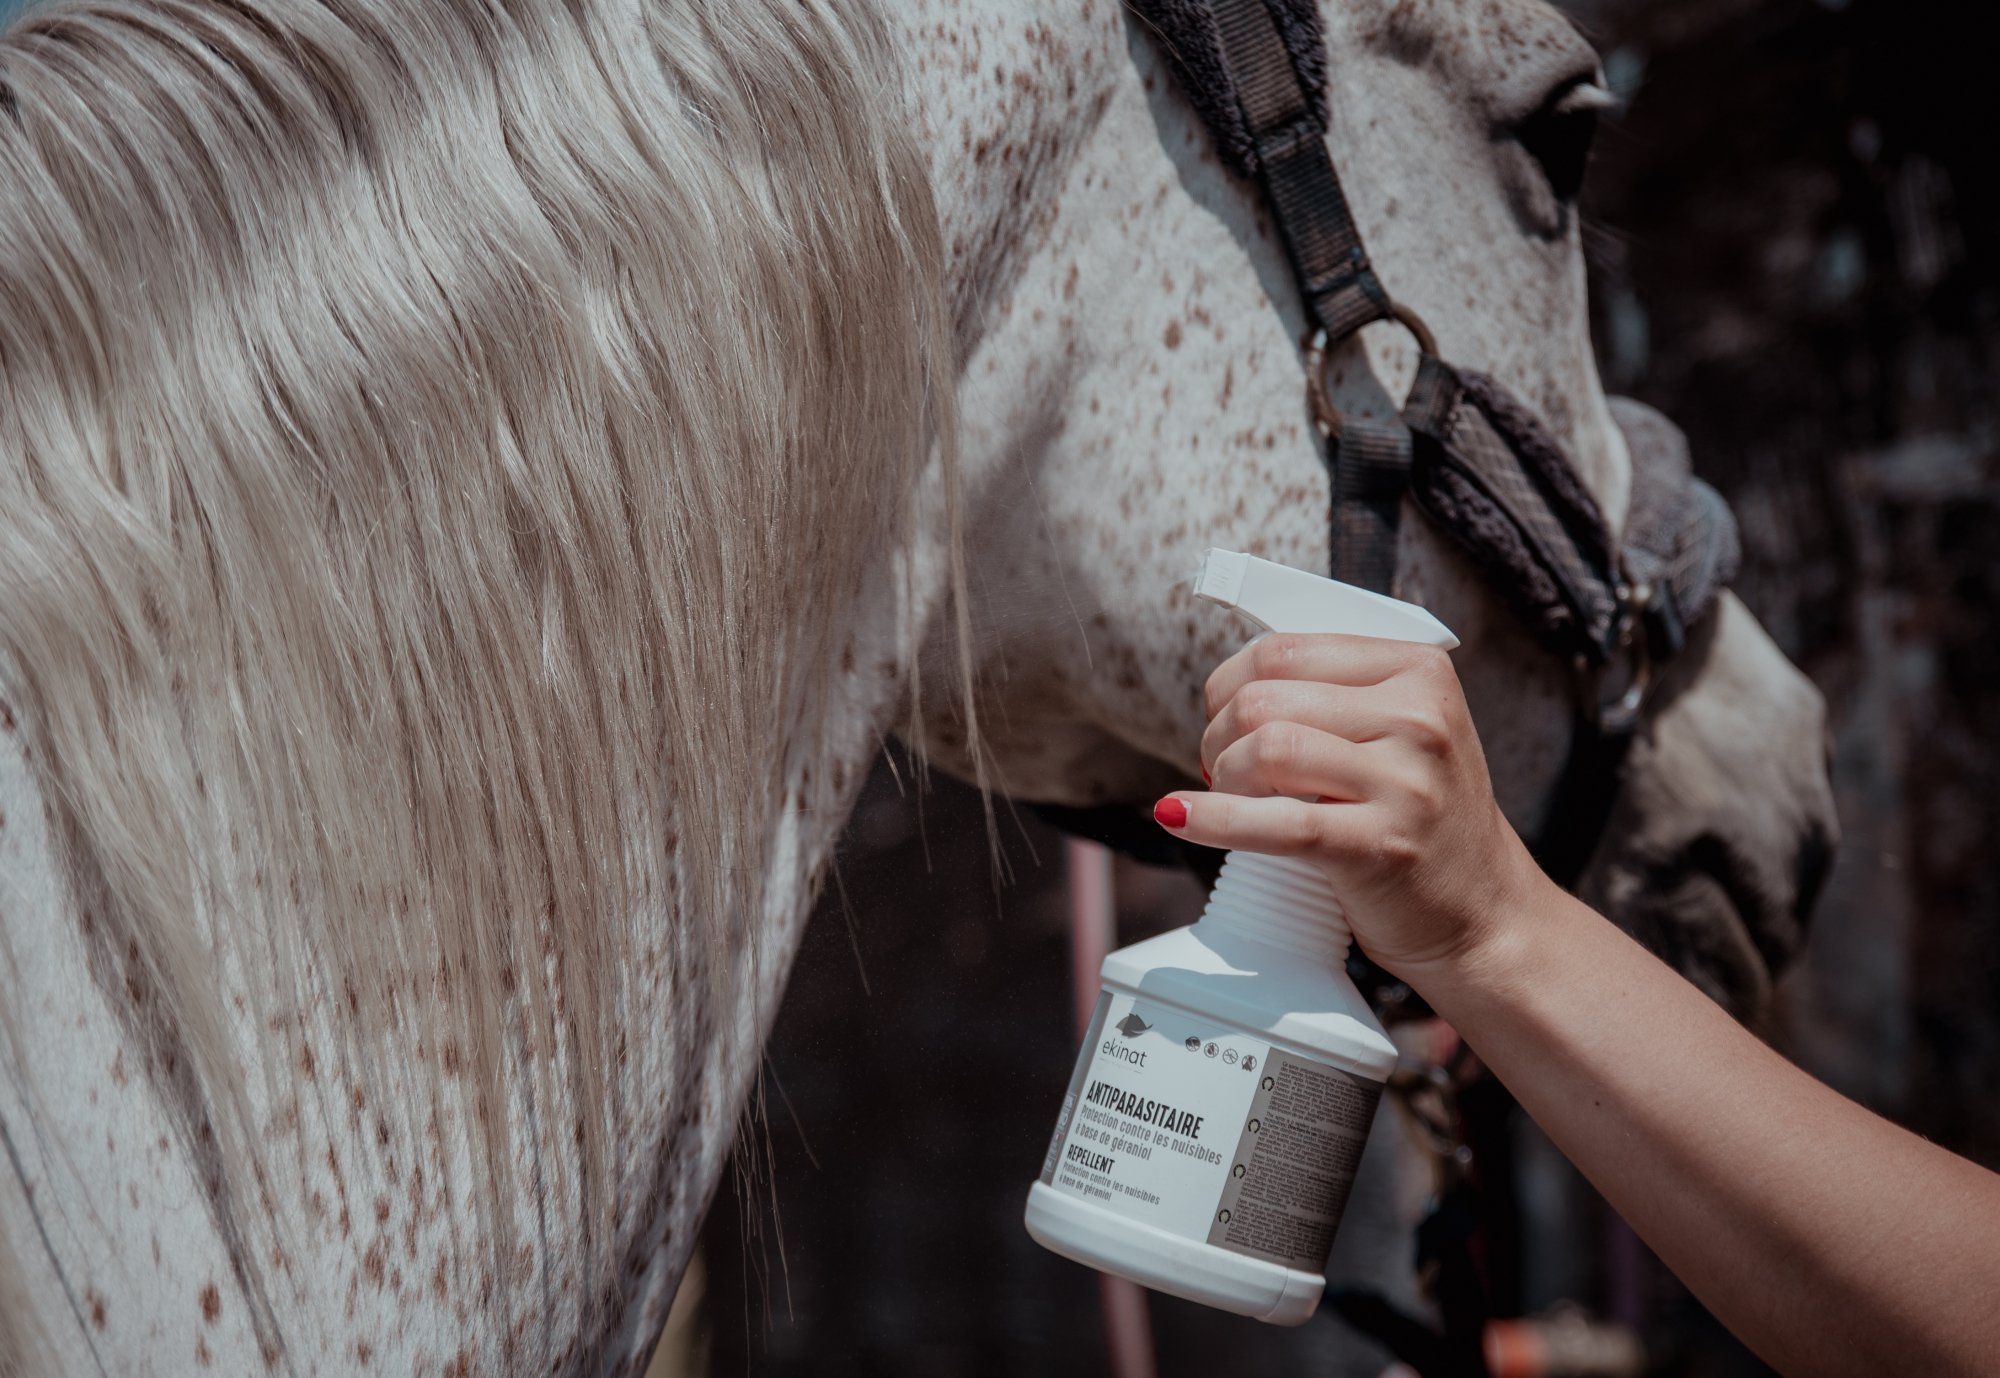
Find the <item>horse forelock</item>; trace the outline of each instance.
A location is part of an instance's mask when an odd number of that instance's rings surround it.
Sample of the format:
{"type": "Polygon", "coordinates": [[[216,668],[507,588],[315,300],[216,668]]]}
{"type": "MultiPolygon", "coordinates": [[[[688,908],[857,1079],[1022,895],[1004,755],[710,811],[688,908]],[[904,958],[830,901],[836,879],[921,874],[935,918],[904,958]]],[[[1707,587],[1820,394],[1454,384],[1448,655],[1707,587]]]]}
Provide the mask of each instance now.
{"type": "MultiPolygon", "coordinates": [[[[783,743],[819,740],[854,661],[852,606],[887,556],[917,540],[918,487],[934,452],[950,465],[952,347],[929,181],[896,111],[900,88],[880,19],[860,0],[482,6],[450,0],[265,0],[254,7],[78,0],[31,12],[0,43],[7,110],[0,136],[0,655],[103,993],[192,1146],[213,1146],[205,1191],[248,1298],[277,1282],[295,1216],[267,1163],[307,1084],[381,1123],[381,1144],[455,1120],[491,1233],[471,1268],[503,1315],[523,1219],[511,1205],[524,1158],[549,1167],[592,1238],[612,1220],[614,1085],[634,944],[656,937],[686,998],[733,1026],[733,1005],[770,997],[754,955],[803,760],[783,743]],[[507,1107],[526,1095],[566,1154],[509,1139],[507,1107]],[[427,1088],[430,1103],[383,1104],[382,1087],[427,1088]]],[[[583,1309],[616,1303],[609,1258],[575,1260],[583,1309]]],[[[286,1338],[262,1315],[266,1351],[286,1338]]]]}

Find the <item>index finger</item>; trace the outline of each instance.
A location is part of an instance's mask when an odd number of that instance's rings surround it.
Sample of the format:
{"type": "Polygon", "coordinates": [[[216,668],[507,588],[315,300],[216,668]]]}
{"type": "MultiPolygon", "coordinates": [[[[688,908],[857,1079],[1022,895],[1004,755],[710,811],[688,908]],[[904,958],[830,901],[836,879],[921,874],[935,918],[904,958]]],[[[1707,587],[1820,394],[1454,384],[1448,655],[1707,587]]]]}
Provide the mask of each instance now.
{"type": "Polygon", "coordinates": [[[1356,687],[1371,687],[1410,670],[1450,663],[1446,651],[1416,642],[1328,633],[1273,633],[1256,640],[1224,661],[1210,676],[1204,688],[1204,713],[1211,722],[1245,684],[1260,680],[1302,680],[1356,687]]]}

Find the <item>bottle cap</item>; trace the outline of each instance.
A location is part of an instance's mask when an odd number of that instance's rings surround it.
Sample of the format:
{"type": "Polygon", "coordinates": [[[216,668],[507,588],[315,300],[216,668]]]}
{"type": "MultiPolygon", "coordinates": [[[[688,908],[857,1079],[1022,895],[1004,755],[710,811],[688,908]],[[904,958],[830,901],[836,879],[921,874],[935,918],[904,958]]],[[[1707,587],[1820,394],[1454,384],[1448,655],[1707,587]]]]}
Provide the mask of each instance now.
{"type": "MultiPolygon", "coordinates": [[[[1299,633],[1340,633],[1424,643],[1450,651],[1460,642],[1431,612],[1417,605],[1252,556],[1216,548],[1207,551],[1193,583],[1196,596],[1232,609],[1267,631],[1299,633]]],[[[1342,906],[1320,868],[1303,860],[1236,852],[1228,854],[1201,921],[1259,942],[1340,964],[1352,939],[1342,906]]]]}
{"type": "Polygon", "coordinates": [[[1199,922],[1265,945],[1291,951],[1338,968],[1345,958],[1351,939],[1344,909],[1320,868],[1300,859],[1234,851],[1228,853],[1199,922]]]}

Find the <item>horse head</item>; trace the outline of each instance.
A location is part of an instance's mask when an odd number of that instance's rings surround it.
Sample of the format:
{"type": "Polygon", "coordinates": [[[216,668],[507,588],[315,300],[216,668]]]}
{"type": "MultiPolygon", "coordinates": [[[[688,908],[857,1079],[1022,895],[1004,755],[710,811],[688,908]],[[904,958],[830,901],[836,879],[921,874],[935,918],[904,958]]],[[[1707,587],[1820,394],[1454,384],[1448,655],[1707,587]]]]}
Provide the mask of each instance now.
{"type": "MultiPolygon", "coordinates": [[[[1304,310],[1258,185],[1229,171],[1146,23],[1115,10],[1050,54],[1038,16],[965,22],[986,46],[989,81],[957,120],[978,158],[946,157],[938,192],[947,225],[1012,219],[1026,232],[1002,247],[956,239],[976,652],[988,764],[999,787],[1019,797],[1074,808],[1144,804],[1196,772],[1203,679],[1246,632],[1187,593],[1194,558],[1214,544],[1325,572],[1330,560],[1328,471],[1307,399],[1304,310]],[[1008,106],[1008,84],[1068,94],[1023,122],[1008,106]],[[989,158],[1009,175],[979,175],[989,158]]],[[[1616,533],[1632,503],[1634,462],[1593,365],[1576,197],[1601,91],[1596,54],[1562,16],[1537,0],[1417,4],[1346,0],[1320,6],[1329,55],[1328,147],[1382,285],[1434,331],[1442,357],[1494,377],[1538,415],[1616,533]]],[[[1615,807],[1567,880],[1742,1015],[1760,1007],[1773,973],[1796,948],[1836,831],[1824,760],[1822,699],[1727,592],[1650,682],[1615,807]]],[[[1464,642],[1456,657],[1504,810],[1530,840],[1565,825],[1558,790],[1594,680],[1542,646],[1447,533],[1407,504],[1396,551],[1396,591],[1435,610],[1464,642]]],[[[1415,373],[1418,349],[1402,325],[1381,321],[1341,344],[1325,365],[1329,393],[1347,415],[1393,419],[1415,373]]],[[[969,775],[976,766],[947,703],[924,713],[932,757],[969,775]]]]}

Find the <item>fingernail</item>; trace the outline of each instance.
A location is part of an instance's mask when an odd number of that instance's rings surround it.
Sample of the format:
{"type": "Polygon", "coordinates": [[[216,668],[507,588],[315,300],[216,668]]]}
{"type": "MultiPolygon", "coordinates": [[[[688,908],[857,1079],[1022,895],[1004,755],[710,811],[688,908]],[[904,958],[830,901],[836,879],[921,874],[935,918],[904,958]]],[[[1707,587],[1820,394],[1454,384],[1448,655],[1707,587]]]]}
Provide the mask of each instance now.
{"type": "Polygon", "coordinates": [[[1166,827],[1177,829],[1185,826],[1188,815],[1187,807],[1183,801],[1169,797],[1160,800],[1155,804],[1154,815],[1157,822],[1166,827]]]}
{"type": "Polygon", "coordinates": [[[1202,777],[1206,785],[1212,786],[1213,781],[1210,773],[1203,764],[1200,768],[1202,777]]]}

